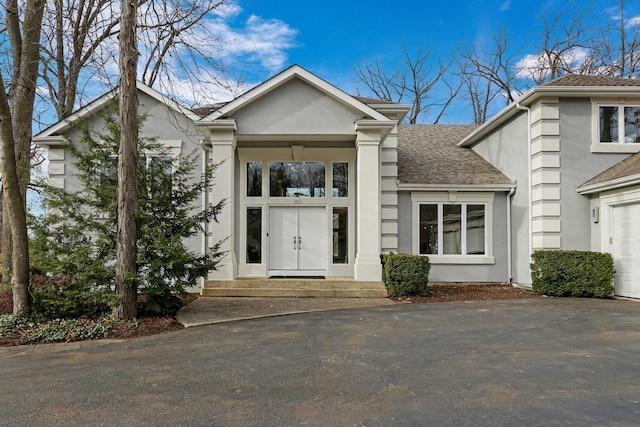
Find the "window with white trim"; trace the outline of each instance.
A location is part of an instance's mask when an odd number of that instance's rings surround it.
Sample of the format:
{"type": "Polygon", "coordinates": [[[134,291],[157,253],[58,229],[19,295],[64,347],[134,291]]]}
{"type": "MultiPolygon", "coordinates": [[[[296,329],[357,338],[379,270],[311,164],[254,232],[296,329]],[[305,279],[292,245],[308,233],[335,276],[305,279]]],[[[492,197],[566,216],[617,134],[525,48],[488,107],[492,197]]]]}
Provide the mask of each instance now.
{"type": "Polygon", "coordinates": [[[598,141],[602,144],[631,144],[640,143],[640,105],[598,105],[598,141]]]}
{"type": "Polygon", "coordinates": [[[493,193],[483,192],[474,193],[468,192],[451,192],[412,193],[413,210],[414,214],[413,237],[413,249],[415,254],[428,255],[433,263],[493,263],[492,233],[493,193]]]}
{"type": "Polygon", "coordinates": [[[486,255],[486,205],[471,203],[419,203],[419,254],[434,255],[486,255]]]}

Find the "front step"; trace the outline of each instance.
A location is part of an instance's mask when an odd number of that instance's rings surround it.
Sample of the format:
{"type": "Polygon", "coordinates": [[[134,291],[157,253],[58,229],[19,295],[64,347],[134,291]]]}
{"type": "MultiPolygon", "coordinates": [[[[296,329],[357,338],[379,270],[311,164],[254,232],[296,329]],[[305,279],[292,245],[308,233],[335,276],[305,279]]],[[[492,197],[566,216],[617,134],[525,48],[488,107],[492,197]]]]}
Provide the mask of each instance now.
{"type": "Polygon", "coordinates": [[[356,281],[352,279],[316,279],[294,278],[281,279],[257,278],[239,278],[231,281],[206,280],[202,292],[202,296],[209,297],[305,297],[328,298],[383,298],[387,296],[386,289],[382,281],[356,281]]]}

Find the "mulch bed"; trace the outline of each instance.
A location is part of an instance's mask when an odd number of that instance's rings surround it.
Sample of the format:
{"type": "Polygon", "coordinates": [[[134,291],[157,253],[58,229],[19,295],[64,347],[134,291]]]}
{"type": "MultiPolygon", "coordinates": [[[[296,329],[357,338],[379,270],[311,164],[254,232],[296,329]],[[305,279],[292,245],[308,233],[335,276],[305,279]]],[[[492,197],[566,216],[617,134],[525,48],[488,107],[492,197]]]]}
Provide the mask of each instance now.
{"type": "Polygon", "coordinates": [[[391,298],[393,300],[400,303],[426,303],[443,302],[466,301],[497,300],[501,300],[531,298],[541,297],[526,290],[516,288],[508,284],[484,283],[458,283],[452,284],[446,283],[429,283],[426,296],[415,296],[391,298]]]}

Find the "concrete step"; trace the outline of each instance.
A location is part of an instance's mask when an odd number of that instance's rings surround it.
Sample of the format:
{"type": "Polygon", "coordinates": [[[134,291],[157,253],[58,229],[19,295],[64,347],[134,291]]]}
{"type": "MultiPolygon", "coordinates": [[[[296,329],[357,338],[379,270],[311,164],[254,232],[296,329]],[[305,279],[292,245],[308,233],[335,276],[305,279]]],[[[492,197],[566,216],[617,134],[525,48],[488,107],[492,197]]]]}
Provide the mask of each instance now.
{"type": "Polygon", "coordinates": [[[301,297],[336,298],[383,298],[387,296],[386,288],[382,282],[373,281],[367,282],[357,281],[350,279],[309,279],[289,278],[285,279],[249,278],[240,278],[232,281],[206,281],[202,292],[202,296],[215,297],[301,297]]]}

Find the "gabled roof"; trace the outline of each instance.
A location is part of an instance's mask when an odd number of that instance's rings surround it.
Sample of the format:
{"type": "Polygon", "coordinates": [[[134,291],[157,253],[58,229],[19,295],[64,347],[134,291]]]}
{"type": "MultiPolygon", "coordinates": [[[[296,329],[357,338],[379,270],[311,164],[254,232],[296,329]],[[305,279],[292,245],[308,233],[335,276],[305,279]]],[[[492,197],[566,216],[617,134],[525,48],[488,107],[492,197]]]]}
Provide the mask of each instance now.
{"type": "Polygon", "coordinates": [[[610,190],[631,185],[640,184],[640,152],[630,156],[581,185],[577,190],[581,194],[587,194],[610,190]]]}
{"type": "Polygon", "coordinates": [[[517,100],[506,107],[472,133],[458,143],[462,146],[472,146],[485,136],[489,134],[506,122],[519,114],[524,114],[523,110],[530,106],[541,97],[576,97],[609,96],[640,96],[640,80],[610,77],[569,74],[530,89],[517,100]]]}
{"type": "MultiPolygon", "coordinates": [[[[96,114],[105,106],[117,96],[117,89],[113,89],[91,102],[85,106],[80,108],[68,117],[52,125],[32,138],[36,144],[43,145],[59,145],[64,132],[71,128],[75,122],[88,116],[96,114]]],[[[197,114],[173,100],[169,98],[152,88],[138,81],[136,84],[138,90],[166,105],[171,109],[186,116],[190,119],[195,121],[200,118],[197,114]]]]}
{"type": "Polygon", "coordinates": [[[501,172],[471,149],[458,146],[457,143],[463,138],[478,127],[474,125],[400,125],[399,129],[398,142],[398,169],[399,187],[422,186],[429,186],[435,188],[441,186],[453,189],[463,187],[512,188],[516,185],[501,172]]]}
{"type": "MultiPolygon", "coordinates": [[[[364,116],[376,120],[389,120],[386,116],[359,99],[348,94],[306,70],[298,65],[293,65],[278,74],[246,92],[230,102],[222,106],[201,119],[201,122],[206,122],[213,121],[220,118],[226,118],[232,116],[234,112],[240,109],[289,81],[296,78],[306,82],[320,91],[349,106],[362,112],[364,116]]],[[[380,100],[379,104],[384,102],[380,100]]]]}

